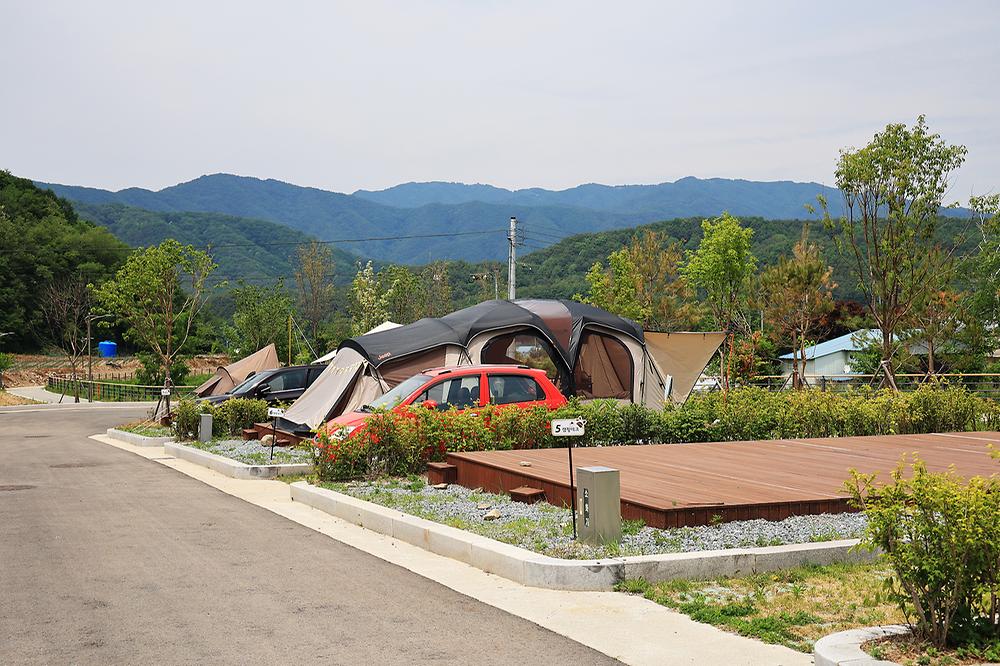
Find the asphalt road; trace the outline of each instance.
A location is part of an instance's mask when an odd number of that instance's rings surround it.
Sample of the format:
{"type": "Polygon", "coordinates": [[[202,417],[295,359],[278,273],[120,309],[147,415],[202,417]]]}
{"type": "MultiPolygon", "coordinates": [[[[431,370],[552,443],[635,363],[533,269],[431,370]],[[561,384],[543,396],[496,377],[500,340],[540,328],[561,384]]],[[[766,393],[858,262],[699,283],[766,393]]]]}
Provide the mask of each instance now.
{"type": "Polygon", "coordinates": [[[574,642],[223,493],[168,468],[86,437],[140,413],[136,410],[84,407],[0,410],[0,663],[267,663],[400,664],[445,663],[480,664],[605,664],[617,662],[574,642]]]}

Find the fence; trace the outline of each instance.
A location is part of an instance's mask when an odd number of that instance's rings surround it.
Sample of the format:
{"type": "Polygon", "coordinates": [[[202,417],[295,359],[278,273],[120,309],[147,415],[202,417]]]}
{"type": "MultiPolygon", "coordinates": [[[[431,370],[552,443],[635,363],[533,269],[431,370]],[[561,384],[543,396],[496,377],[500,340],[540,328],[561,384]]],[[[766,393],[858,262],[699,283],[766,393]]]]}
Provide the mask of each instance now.
{"type": "MultiPolygon", "coordinates": [[[[903,374],[895,375],[897,387],[902,391],[914,390],[921,385],[931,382],[943,382],[953,386],[963,386],[971,392],[988,397],[1000,398],[1000,374],[984,373],[970,373],[966,374],[954,373],[929,376],[925,374],[903,374]]],[[[840,375],[804,375],[805,386],[833,391],[845,391],[866,386],[878,387],[882,375],[844,374],[840,375]]],[[[765,375],[755,377],[737,384],[760,387],[770,390],[791,389],[791,375],[765,375]]],[[[694,390],[718,390],[720,386],[718,377],[703,376],[694,390]]]]}
{"type": "MultiPolygon", "coordinates": [[[[93,400],[98,401],[121,402],[137,402],[156,401],[160,399],[162,387],[109,382],[97,380],[91,381],[56,375],[48,375],[46,383],[46,387],[48,391],[69,396],[89,397],[92,389],[93,400]]],[[[173,386],[172,391],[172,398],[178,398],[190,394],[197,387],[193,386],[173,386]]]]}

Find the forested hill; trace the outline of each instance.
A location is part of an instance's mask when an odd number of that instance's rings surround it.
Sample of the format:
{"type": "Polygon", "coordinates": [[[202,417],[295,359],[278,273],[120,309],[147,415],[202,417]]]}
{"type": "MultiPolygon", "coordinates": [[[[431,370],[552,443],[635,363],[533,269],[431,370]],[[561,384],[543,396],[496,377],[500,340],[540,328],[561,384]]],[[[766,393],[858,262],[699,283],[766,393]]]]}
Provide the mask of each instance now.
{"type": "MultiPolygon", "coordinates": [[[[272,283],[278,278],[284,278],[287,285],[293,285],[297,249],[311,242],[311,237],[276,223],[215,213],[177,212],[158,212],[117,204],[89,204],[76,202],[75,207],[80,217],[105,227],[121,240],[134,247],[154,245],[169,237],[202,249],[208,249],[219,267],[213,275],[212,282],[243,280],[259,284],[272,283]]],[[[351,282],[360,257],[331,245],[334,264],[334,281],[341,285],[351,282]]]]}
{"type": "Polygon", "coordinates": [[[814,203],[818,194],[826,194],[836,215],[842,202],[836,190],[810,183],[685,178],[670,184],[617,186],[585,185],[559,192],[535,188],[512,191],[487,185],[468,185],[457,183],[412,183],[377,192],[360,191],[349,195],[285,183],[217,173],[156,191],[132,188],[116,192],[64,185],[43,185],[74,201],[92,204],[116,203],[161,212],[212,212],[276,222],[325,241],[334,241],[356,253],[385,261],[416,264],[438,259],[497,260],[506,257],[506,227],[509,216],[517,216],[526,234],[537,248],[576,234],[632,227],[671,218],[715,216],[723,212],[769,219],[792,219],[806,216],[805,204],[814,203]]]}
{"type": "Polygon", "coordinates": [[[49,288],[70,279],[96,283],[110,275],[127,255],[127,247],[107,231],[79,218],[70,203],[36,187],[30,180],[15,177],[5,171],[0,171],[0,332],[14,334],[3,338],[3,350],[36,349],[46,330],[42,309],[43,296],[49,288]]]}
{"type": "Polygon", "coordinates": [[[375,202],[398,207],[417,207],[435,203],[458,204],[474,201],[521,206],[564,206],[628,214],[648,214],[659,220],[691,216],[712,217],[726,210],[734,214],[772,219],[799,219],[806,213],[805,204],[815,204],[817,195],[825,195],[834,213],[839,213],[841,206],[839,190],[819,184],[787,181],[766,182],[719,178],[703,179],[687,177],[676,181],[650,185],[617,185],[586,184],[559,191],[536,188],[509,190],[488,185],[438,182],[408,183],[377,191],[358,190],[355,195],[375,202]]]}

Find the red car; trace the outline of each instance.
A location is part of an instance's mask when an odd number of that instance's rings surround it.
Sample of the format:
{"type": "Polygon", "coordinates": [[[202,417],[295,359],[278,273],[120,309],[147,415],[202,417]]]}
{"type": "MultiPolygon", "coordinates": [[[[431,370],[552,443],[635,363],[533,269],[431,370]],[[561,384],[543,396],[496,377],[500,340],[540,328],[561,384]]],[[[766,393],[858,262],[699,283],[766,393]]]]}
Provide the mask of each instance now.
{"type": "Polygon", "coordinates": [[[346,436],[362,425],[374,410],[380,408],[399,410],[408,406],[423,406],[440,410],[472,408],[487,404],[512,405],[523,408],[543,406],[551,410],[565,405],[567,401],[543,371],[525,366],[497,365],[470,365],[433,368],[405,380],[370,404],[363,406],[356,411],[344,413],[329,422],[330,431],[340,430],[346,436]]]}

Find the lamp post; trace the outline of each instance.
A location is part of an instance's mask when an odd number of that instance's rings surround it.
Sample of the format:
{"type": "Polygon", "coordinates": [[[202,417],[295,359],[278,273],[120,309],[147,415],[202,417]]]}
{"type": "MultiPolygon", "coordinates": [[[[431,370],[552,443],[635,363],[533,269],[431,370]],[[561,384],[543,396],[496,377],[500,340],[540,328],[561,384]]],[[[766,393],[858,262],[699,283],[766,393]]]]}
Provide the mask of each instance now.
{"type": "MultiPolygon", "coordinates": [[[[112,315],[108,314],[100,315],[91,315],[86,315],[87,335],[88,372],[88,402],[93,402],[92,367],[92,360],[91,329],[92,322],[97,320],[111,317],[112,315]]],[[[79,402],[78,391],[75,402],[79,402]]]]}

